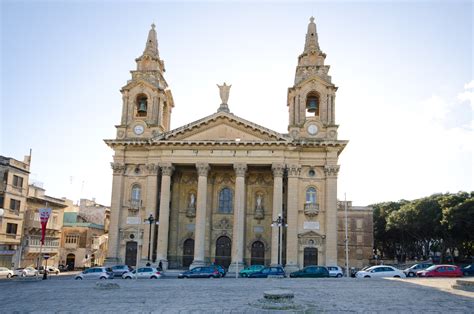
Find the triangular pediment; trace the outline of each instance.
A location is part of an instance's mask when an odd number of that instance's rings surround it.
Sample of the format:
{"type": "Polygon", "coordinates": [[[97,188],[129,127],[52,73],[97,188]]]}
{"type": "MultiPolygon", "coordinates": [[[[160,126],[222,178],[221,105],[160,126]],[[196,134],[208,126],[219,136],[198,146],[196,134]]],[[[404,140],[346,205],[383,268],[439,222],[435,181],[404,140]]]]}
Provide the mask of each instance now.
{"type": "Polygon", "coordinates": [[[229,141],[252,142],[281,141],[289,141],[281,134],[241,118],[230,113],[219,112],[181,127],[157,136],[154,140],[159,141],[212,141],[229,141]]]}
{"type": "Polygon", "coordinates": [[[318,233],[314,231],[309,231],[305,232],[298,234],[298,238],[323,238],[323,236],[318,233]]]}

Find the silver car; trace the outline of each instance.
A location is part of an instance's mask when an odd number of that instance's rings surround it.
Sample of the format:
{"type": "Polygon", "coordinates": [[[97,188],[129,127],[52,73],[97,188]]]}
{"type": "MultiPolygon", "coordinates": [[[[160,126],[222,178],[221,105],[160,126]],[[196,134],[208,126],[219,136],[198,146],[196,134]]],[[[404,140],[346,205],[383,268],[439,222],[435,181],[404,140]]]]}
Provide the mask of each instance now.
{"type": "Polygon", "coordinates": [[[110,268],[102,267],[94,267],[86,270],[75,276],[76,281],[77,280],[90,279],[96,279],[94,280],[101,279],[112,279],[113,277],[113,273],[111,269],[110,268]]]}
{"type": "Polygon", "coordinates": [[[0,267],[0,278],[9,278],[13,277],[14,273],[13,271],[5,267],[0,267]]]}
{"type": "Polygon", "coordinates": [[[14,270],[14,272],[13,276],[24,277],[34,277],[38,276],[38,270],[32,267],[28,267],[24,268],[18,268],[14,270]]]}
{"type": "Polygon", "coordinates": [[[141,267],[143,268],[138,268],[138,270],[132,270],[134,271],[124,273],[122,276],[123,279],[158,279],[162,277],[162,275],[160,271],[156,268],[152,267],[141,267]]]}
{"type": "Polygon", "coordinates": [[[326,268],[328,269],[330,278],[331,277],[335,277],[338,278],[343,277],[343,271],[341,267],[337,266],[327,266],[326,268]]]}

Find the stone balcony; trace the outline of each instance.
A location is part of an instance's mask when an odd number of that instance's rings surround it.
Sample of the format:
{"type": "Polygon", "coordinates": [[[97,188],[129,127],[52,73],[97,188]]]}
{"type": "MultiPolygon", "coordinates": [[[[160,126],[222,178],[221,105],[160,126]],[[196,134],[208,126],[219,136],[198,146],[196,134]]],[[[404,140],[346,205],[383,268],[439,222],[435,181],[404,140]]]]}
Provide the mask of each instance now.
{"type": "Polygon", "coordinates": [[[40,253],[40,248],[42,253],[50,253],[55,254],[59,253],[60,244],[60,240],[58,239],[46,238],[44,244],[41,248],[41,241],[40,243],[41,237],[39,236],[29,236],[27,239],[27,243],[25,247],[25,253],[27,254],[31,254],[40,253]]]}
{"type": "Polygon", "coordinates": [[[304,206],[304,211],[305,215],[310,216],[314,216],[318,215],[320,210],[319,203],[305,203],[304,206]]]}

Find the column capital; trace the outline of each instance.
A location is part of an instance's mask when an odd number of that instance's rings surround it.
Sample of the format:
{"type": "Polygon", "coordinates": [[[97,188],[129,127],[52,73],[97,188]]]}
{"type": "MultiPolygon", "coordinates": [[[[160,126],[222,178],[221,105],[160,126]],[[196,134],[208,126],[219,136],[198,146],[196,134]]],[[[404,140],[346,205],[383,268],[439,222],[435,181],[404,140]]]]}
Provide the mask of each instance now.
{"type": "Polygon", "coordinates": [[[284,173],[285,167],[285,165],[284,164],[274,163],[272,165],[273,176],[276,177],[282,177],[284,173]]]}
{"type": "Polygon", "coordinates": [[[235,163],[233,166],[234,169],[236,173],[236,177],[244,177],[246,173],[247,168],[247,164],[243,163],[235,163]]]}
{"type": "Polygon", "coordinates": [[[149,175],[157,175],[159,170],[159,166],[158,165],[153,163],[148,163],[150,164],[146,164],[146,168],[148,176],[149,175]]]}
{"type": "Polygon", "coordinates": [[[301,166],[297,164],[289,164],[288,166],[287,164],[288,173],[288,177],[299,177],[301,170],[301,166]]]}
{"type": "Polygon", "coordinates": [[[158,166],[161,168],[162,174],[164,176],[171,176],[173,171],[174,171],[174,167],[173,167],[172,163],[163,163],[158,166]]]}
{"type": "Polygon", "coordinates": [[[125,172],[126,168],[125,164],[116,162],[111,162],[111,167],[113,170],[113,174],[116,175],[123,175],[125,172]]]}
{"type": "Polygon", "coordinates": [[[325,165],[324,170],[327,177],[337,177],[340,167],[339,165],[325,165]]]}
{"type": "Polygon", "coordinates": [[[203,176],[207,177],[210,169],[210,167],[208,163],[196,163],[197,173],[198,171],[198,176],[203,176]]]}

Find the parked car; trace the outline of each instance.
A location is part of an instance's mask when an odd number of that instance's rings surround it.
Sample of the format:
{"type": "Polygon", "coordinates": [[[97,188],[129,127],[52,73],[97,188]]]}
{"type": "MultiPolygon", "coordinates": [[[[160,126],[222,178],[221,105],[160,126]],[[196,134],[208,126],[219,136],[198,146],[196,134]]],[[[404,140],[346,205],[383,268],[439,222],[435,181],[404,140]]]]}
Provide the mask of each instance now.
{"type": "Polygon", "coordinates": [[[5,267],[0,267],[0,278],[10,278],[14,276],[14,272],[11,270],[5,267]]]}
{"type": "Polygon", "coordinates": [[[72,267],[68,265],[64,265],[60,264],[59,266],[58,264],[58,268],[60,272],[64,272],[73,270],[73,267],[72,267]]]}
{"type": "Polygon", "coordinates": [[[127,265],[116,265],[111,267],[114,277],[118,277],[121,278],[124,273],[133,271],[133,268],[127,265]]]}
{"type": "Polygon", "coordinates": [[[310,278],[325,277],[329,277],[330,275],[328,268],[327,268],[323,266],[307,266],[302,269],[295,272],[292,272],[290,275],[291,278],[310,278]]]}
{"type": "Polygon", "coordinates": [[[283,268],[279,266],[274,266],[276,267],[266,267],[259,271],[253,273],[248,276],[250,278],[261,278],[276,277],[286,277],[285,272],[283,268]]]}
{"type": "Polygon", "coordinates": [[[459,267],[454,265],[433,265],[425,270],[417,272],[417,276],[420,277],[462,277],[463,273],[459,267]]]}
{"type": "Polygon", "coordinates": [[[158,279],[162,277],[160,270],[154,267],[140,267],[142,268],[138,268],[138,270],[132,270],[134,271],[124,273],[122,276],[123,279],[158,279]]]}
{"type": "MultiPolygon", "coordinates": [[[[58,275],[60,272],[61,271],[57,268],[53,266],[47,266],[47,273],[50,274],[54,274],[58,275]]],[[[44,266],[40,266],[38,271],[40,275],[44,273],[44,266]]]]}
{"type": "Polygon", "coordinates": [[[406,278],[406,275],[400,270],[394,267],[385,265],[379,265],[377,266],[373,266],[363,271],[358,271],[356,274],[356,278],[370,278],[385,277],[406,278]]]}
{"type": "Polygon", "coordinates": [[[337,266],[328,266],[326,267],[329,272],[329,277],[333,277],[340,278],[344,276],[343,271],[341,267],[337,266]]]}
{"type": "Polygon", "coordinates": [[[115,276],[111,268],[101,267],[93,267],[86,270],[75,276],[76,281],[77,280],[90,279],[111,279],[115,276]]]}
{"type": "Polygon", "coordinates": [[[225,277],[225,276],[227,272],[227,271],[223,266],[219,265],[218,265],[212,264],[214,265],[210,265],[217,268],[221,276],[221,277],[225,277]]]}
{"type": "Polygon", "coordinates": [[[474,264],[469,264],[471,265],[468,265],[462,268],[463,275],[466,276],[470,276],[474,275],[474,264]]]}
{"type": "Polygon", "coordinates": [[[183,278],[218,278],[222,277],[218,269],[214,266],[208,266],[204,267],[196,267],[192,269],[178,275],[178,278],[182,279],[183,278]]]}
{"type": "Polygon", "coordinates": [[[403,271],[407,277],[415,277],[418,271],[420,271],[424,270],[433,265],[433,263],[429,262],[425,262],[423,263],[419,263],[412,266],[403,270],[403,271]]]}
{"type": "Polygon", "coordinates": [[[35,277],[39,275],[38,270],[32,267],[28,267],[24,268],[18,268],[14,270],[14,272],[13,276],[24,277],[35,277]]]}
{"type": "Polygon", "coordinates": [[[239,274],[240,277],[244,277],[244,278],[249,276],[250,274],[261,271],[261,270],[266,267],[263,265],[252,265],[250,266],[245,268],[240,271],[239,274]]]}

